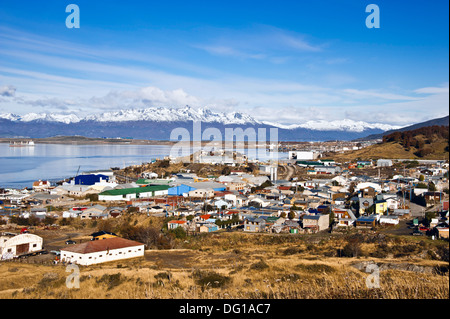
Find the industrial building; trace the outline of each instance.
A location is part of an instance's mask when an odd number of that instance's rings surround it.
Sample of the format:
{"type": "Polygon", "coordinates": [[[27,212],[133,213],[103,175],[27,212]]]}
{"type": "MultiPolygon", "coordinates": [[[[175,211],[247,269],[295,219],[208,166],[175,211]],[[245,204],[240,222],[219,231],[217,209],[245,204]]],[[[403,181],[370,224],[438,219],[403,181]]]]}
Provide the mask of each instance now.
{"type": "Polygon", "coordinates": [[[31,253],[41,251],[43,248],[43,238],[33,234],[27,233],[20,234],[8,233],[3,233],[0,237],[0,259],[4,260],[6,259],[10,259],[31,253]]]}
{"type": "Polygon", "coordinates": [[[80,244],[70,245],[68,247],[61,249],[61,261],[81,265],[89,265],[107,262],[144,256],[145,244],[123,238],[116,237],[99,240],[92,240],[80,244]]]}

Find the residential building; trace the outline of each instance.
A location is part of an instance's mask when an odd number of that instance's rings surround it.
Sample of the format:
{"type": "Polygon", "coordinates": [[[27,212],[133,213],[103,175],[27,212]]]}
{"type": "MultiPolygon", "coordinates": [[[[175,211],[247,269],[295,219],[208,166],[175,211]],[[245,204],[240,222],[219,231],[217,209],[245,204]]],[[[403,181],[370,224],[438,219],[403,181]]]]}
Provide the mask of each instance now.
{"type": "Polygon", "coordinates": [[[105,239],[119,237],[114,233],[106,231],[99,231],[91,234],[92,238],[91,240],[103,240],[105,239]]]}
{"type": "Polygon", "coordinates": [[[44,181],[41,180],[33,182],[33,183],[32,187],[34,191],[43,191],[47,190],[51,188],[51,183],[48,181],[44,181]]]}
{"type": "Polygon", "coordinates": [[[356,220],[356,218],[351,209],[337,208],[333,209],[335,224],[336,222],[336,226],[343,226],[347,227],[348,226],[352,226],[356,220]]]}
{"type": "Polygon", "coordinates": [[[260,232],[265,230],[266,222],[266,220],[262,218],[258,217],[247,217],[244,221],[244,231],[249,232],[260,232]]]}
{"type": "Polygon", "coordinates": [[[325,230],[329,228],[329,215],[317,214],[315,215],[304,215],[302,219],[304,229],[309,229],[314,232],[325,230]]]}
{"type": "Polygon", "coordinates": [[[356,227],[359,228],[371,228],[375,227],[378,220],[379,215],[374,214],[374,215],[367,216],[363,216],[359,217],[356,221],[356,227]]]}
{"type": "Polygon", "coordinates": [[[187,226],[187,221],[183,220],[173,220],[168,222],[168,229],[171,230],[175,229],[179,227],[185,228],[186,230],[187,226]]]}

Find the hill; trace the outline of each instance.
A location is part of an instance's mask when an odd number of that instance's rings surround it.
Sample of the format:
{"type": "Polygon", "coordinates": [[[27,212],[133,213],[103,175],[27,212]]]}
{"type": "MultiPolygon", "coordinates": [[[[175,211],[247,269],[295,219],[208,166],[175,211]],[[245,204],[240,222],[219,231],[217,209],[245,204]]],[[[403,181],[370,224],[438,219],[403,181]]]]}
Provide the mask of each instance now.
{"type": "Polygon", "coordinates": [[[449,117],[447,114],[447,116],[440,118],[438,118],[423,122],[397,129],[385,131],[385,132],[377,134],[372,134],[364,138],[357,139],[360,140],[367,140],[382,139],[384,135],[385,136],[396,132],[401,132],[415,130],[423,127],[438,126],[449,126],[449,117]]]}
{"type": "Polygon", "coordinates": [[[359,150],[333,155],[334,159],[341,160],[370,159],[390,158],[388,159],[414,159],[449,160],[449,126],[441,126],[435,125],[433,126],[423,127],[412,130],[404,131],[397,131],[387,135],[383,136],[382,142],[359,150]]]}

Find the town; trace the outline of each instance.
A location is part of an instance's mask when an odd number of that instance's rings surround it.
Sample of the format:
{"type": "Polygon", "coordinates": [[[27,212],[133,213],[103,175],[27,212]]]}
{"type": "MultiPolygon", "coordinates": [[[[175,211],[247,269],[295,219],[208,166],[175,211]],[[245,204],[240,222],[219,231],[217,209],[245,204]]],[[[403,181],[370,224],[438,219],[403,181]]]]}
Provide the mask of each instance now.
{"type": "MultiPolygon", "coordinates": [[[[318,151],[289,151],[288,158],[275,163],[250,160],[245,155],[218,150],[214,152],[199,152],[191,157],[192,163],[181,162],[179,158],[167,158],[132,167],[83,172],[57,186],[47,181],[36,181],[31,189],[1,189],[1,229],[0,254],[2,261],[50,253],[46,248],[46,239],[32,234],[37,228],[58,229],[72,221],[119,219],[132,214],[163,219],[167,230],[185,236],[206,233],[241,232],[245,233],[288,234],[344,233],[369,230],[409,236],[428,236],[433,240],[448,241],[449,232],[448,217],[448,161],[435,161],[361,160],[353,162],[337,162],[318,151]]],[[[144,255],[145,245],[102,228],[92,234],[91,242],[78,243],[67,236],[65,244],[53,247],[51,257],[54,261],[71,262],[85,265],[144,255]],[[104,252],[116,246],[120,252],[113,256],[104,252]],[[88,253],[76,246],[95,245],[88,253]],[[124,254],[120,251],[131,247],[137,248],[124,254]],[[100,239],[109,239],[101,245],[94,241],[100,239]]]]}

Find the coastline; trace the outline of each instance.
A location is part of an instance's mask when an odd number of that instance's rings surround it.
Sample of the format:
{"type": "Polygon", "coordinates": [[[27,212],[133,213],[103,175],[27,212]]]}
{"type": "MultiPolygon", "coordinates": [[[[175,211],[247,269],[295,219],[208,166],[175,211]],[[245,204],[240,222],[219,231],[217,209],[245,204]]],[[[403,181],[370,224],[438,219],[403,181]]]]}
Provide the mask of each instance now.
{"type": "Polygon", "coordinates": [[[39,138],[20,137],[8,138],[0,138],[0,143],[5,143],[25,141],[33,140],[35,144],[65,144],[78,145],[89,144],[87,145],[96,144],[121,144],[144,145],[174,145],[176,142],[164,140],[147,140],[137,139],[115,138],[92,138],[81,136],[55,136],[57,137],[39,138]]]}
{"type": "MultiPolygon", "coordinates": [[[[179,145],[189,145],[192,143],[199,143],[196,141],[181,141],[159,140],[151,140],[124,138],[95,138],[80,136],[54,136],[56,137],[38,138],[22,137],[6,138],[4,137],[0,138],[0,143],[10,144],[12,142],[21,142],[32,141],[36,144],[55,144],[78,145],[99,145],[104,144],[115,145],[164,145],[168,146],[179,145]]],[[[200,146],[224,147],[223,143],[228,143],[225,141],[216,141],[202,141],[200,146]]],[[[255,142],[241,141],[234,141],[234,146],[237,148],[241,147],[242,148],[251,146],[252,148],[256,146],[255,142]]],[[[293,144],[297,142],[289,142],[293,144]]],[[[268,145],[267,141],[265,145],[268,145]]]]}

